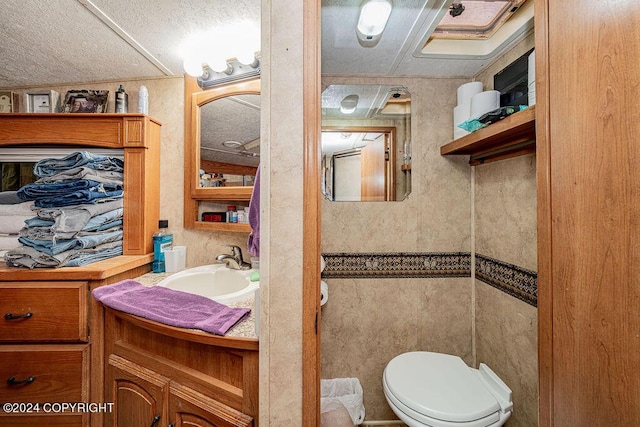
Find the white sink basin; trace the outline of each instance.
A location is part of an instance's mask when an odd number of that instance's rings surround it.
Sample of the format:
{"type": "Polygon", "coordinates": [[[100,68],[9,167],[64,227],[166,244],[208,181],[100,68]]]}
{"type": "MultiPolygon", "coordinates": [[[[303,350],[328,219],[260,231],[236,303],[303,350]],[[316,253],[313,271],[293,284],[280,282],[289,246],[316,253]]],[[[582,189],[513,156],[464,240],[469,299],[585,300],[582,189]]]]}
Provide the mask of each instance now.
{"type": "Polygon", "coordinates": [[[252,297],[255,290],[259,288],[259,282],[251,282],[250,277],[251,273],[257,270],[236,270],[230,269],[223,264],[215,264],[191,268],[172,275],[162,280],[157,286],[163,286],[172,289],[199,295],[209,298],[221,303],[226,304],[247,298],[252,297]]]}

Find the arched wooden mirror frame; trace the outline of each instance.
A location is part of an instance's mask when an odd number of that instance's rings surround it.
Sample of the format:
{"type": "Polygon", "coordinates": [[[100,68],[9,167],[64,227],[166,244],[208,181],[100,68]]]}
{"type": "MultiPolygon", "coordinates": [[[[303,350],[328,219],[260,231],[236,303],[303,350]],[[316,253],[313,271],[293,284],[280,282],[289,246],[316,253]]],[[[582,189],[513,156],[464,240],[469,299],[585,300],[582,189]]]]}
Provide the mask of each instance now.
{"type": "Polygon", "coordinates": [[[259,78],[229,84],[204,90],[198,86],[196,77],[185,76],[185,164],[184,187],[184,227],[189,228],[249,232],[250,230],[246,224],[217,223],[200,221],[198,215],[198,206],[200,201],[246,201],[250,200],[253,187],[249,186],[239,187],[199,187],[198,172],[200,168],[200,119],[199,108],[217,99],[243,94],[260,94],[260,82],[259,78]]]}

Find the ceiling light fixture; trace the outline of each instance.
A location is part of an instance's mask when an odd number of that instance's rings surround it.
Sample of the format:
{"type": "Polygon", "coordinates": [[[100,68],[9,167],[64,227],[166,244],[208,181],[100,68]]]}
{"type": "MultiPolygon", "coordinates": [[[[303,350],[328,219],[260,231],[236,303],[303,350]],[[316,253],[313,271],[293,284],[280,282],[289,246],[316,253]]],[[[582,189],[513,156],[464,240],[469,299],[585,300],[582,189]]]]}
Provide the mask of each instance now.
{"type": "Polygon", "coordinates": [[[340,112],[344,114],[350,114],[354,113],[357,107],[359,99],[358,95],[353,94],[347,96],[341,101],[340,108],[340,112]]]}
{"type": "Polygon", "coordinates": [[[392,3],[388,0],[368,0],[362,5],[358,22],[356,32],[359,43],[364,47],[374,47],[379,41],[387,23],[392,10],[392,3]]]}

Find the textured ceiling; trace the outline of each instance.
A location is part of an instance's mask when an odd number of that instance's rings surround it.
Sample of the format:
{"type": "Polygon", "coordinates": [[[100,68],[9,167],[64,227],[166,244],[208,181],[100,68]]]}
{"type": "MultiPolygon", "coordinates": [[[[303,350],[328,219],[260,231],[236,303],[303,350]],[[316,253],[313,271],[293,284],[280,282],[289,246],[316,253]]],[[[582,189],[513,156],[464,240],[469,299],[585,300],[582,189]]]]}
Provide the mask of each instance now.
{"type": "Polygon", "coordinates": [[[3,36],[0,42],[0,55],[3,65],[0,71],[0,88],[12,88],[96,81],[159,77],[183,74],[180,46],[190,35],[206,31],[215,26],[244,21],[260,24],[260,0],[213,1],[205,3],[193,0],[90,0],[1,0],[0,5],[0,32],[3,36]]]}
{"type": "MultiPolygon", "coordinates": [[[[0,71],[0,88],[4,89],[97,81],[111,81],[179,75],[183,75],[180,45],[191,35],[216,27],[246,21],[256,24],[260,21],[260,0],[220,0],[204,2],[193,0],[54,0],[0,0],[0,56],[2,60],[0,71]]],[[[327,74],[341,74],[458,77],[472,77],[493,59],[470,55],[462,59],[424,57],[420,50],[429,31],[453,0],[397,0],[380,42],[375,47],[362,47],[356,40],[355,29],[362,0],[322,0],[322,73],[327,74]]]]}
{"type": "Polygon", "coordinates": [[[201,107],[201,158],[207,160],[214,160],[219,162],[249,166],[257,166],[259,162],[260,124],[260,95],[251,94],[245,95],[233,96],[217,99],[201,107]]]}

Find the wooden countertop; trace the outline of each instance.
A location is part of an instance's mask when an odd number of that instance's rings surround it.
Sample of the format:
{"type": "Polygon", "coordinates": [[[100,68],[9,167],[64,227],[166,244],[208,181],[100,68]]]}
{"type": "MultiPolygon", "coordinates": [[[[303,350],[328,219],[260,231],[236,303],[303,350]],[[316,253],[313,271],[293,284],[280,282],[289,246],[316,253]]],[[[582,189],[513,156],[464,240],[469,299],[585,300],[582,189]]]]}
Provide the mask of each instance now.
{"type": "Polygon", "coordinates": [[[118,274],[149,263],[153,262],[153,254],[147,254],[145,255],[124,255],[97,262],[80,267],[42,268],[38,268],[30,269],[26,268],[10,267],[3,263],[0,266],[0,281],[22,281],[45,280],[102,280],[118,274]]]}

